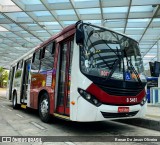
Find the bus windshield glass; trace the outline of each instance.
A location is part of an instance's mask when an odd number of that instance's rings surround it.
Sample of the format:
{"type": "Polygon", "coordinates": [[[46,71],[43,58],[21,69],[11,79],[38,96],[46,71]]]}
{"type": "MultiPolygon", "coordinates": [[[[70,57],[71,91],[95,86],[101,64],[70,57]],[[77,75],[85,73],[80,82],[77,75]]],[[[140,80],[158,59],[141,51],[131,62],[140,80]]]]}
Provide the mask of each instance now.
{"type": "Polygon", "coordinates": [[[94,76],[98,77],[102,77],[106,79],[114,79],[127,81],[146,82],[144,71],[143,64],[139,48],[138,43],[134,40],[128,37],[112,31],[92,25],[88,24],[83,24],[82,29],[84,36],[83,45],[81,45],[80,54],[80,63],[81,71],[85,74],[94,76]]]}

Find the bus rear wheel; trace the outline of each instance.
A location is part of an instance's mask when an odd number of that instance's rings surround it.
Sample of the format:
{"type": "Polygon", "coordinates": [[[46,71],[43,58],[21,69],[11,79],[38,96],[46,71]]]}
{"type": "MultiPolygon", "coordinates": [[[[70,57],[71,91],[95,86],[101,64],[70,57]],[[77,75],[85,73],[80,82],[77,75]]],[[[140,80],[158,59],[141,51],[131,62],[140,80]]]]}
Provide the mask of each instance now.
{"type": "Polygon", "coordinates": [[[17,95],[15,91],[13,94],[12,105],[13,109],[18,109],[17,99],[17,95]]]}
{"type": "Polygon", "coordinates": [[[43,96],[40,97],[39,108],[39,115],[41,120],[46,123],[49,122],[51,117],[50,113],[49,109],[50,111],[50,107],[49,96],[45,93],[41,95],[43,96]]]}

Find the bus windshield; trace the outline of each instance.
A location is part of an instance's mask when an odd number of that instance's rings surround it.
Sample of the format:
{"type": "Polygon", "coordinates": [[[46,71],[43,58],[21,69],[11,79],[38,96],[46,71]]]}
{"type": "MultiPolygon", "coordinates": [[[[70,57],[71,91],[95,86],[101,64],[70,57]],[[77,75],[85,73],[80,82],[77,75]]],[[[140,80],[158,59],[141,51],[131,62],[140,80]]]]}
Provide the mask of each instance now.
{"type": "Polygon", "coordinates": [[[84,35],[83,45],[81,45],[80,54],[80,65],[81,71],[85,74],[94,76],[98,77],[102,77],[109,80],[110,79],[139,82],[146,82],[145,76],[143,72],[144,72],[143,64],[138,44],[136,41],[128,37],[112,31],[92,25],[88,24],[83,24],[82,28],[84,35]]]}

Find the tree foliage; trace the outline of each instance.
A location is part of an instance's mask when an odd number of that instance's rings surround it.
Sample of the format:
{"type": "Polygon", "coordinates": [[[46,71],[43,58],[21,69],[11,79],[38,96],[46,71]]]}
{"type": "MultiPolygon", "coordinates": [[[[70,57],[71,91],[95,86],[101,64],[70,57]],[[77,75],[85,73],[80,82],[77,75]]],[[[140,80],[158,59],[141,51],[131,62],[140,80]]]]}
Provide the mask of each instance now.
{"type": "Polygon", "coordinates": [[[0,68],[0,87],[6,87],[8,79],[8,71],[7,71],[1,67],[0,68]]]}

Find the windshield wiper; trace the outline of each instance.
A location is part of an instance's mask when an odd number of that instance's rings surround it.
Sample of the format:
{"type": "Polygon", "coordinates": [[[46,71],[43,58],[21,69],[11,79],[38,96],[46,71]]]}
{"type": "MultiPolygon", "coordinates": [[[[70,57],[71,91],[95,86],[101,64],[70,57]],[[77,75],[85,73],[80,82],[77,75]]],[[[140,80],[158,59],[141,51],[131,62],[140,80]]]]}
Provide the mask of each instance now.
{"type": "MultiPolygon", "coordinates": [[[[106,79],[108,79],[106,80],[110,79],[116,69],[118,64],[120,64],[121,60],[123,60],[123,79],[125,82],[125,71],[124,62],[124,58],[126,55],[127,65],[128,67],[128,63],[129,63],[132,69],[136,76],[139,83],[142,83],[137,72],[132,64],[130,60],[128,60],[124,47],[123,47],[120,45],[120,49],[119,51],[117,47],[116,47],[118,51],[116,53],[115,50],[110,47],[107,43],[107,41],[101,38],[99,33],[97,32],[99,31],[97,31],[92,28],[93,29],[92,31],[88,33],[88,30],[87,33],[88,38],[89,39],[85,40],[86,46],[88,42],[88,40],[89,40],[91,44],[90,43],[89,49],[90,47],[91,46],[93,47],[96,52],[98,50],[95,48],[96,47],[94,46],[99,44],[95,42],[93,44],[90,38],[93,34],[94,33],[98,34],[99,39],[101,39],[98,41],[102,41],[104,45],[105,44],[117,57],[117,58],[114,62],[112,66],[110,67],[100,54],[98,52],[99,57],[101,58],[104,63],[111,71],[106,79]],[[122,55],[119,55],[119,52],[120,50],[122,55]]],[[[119,38],[113,34],[111,33],[117,41],[119,45],[120,43],[121,45],[121,42],[119,38]]],[[[89,51],[91,50],[87,50],[89,51]]]]}
{"type": "MultiPolygon", "coordinates": [[[[97,49],[95,48],[95,44],[94,46],[90,38],[91,35],[90,34],[89,35],[87,31],[88,40],[87,41],[85,40],[86,44],[87,44],[89,39],[90,42],[92,47],[93,47],[96,53],[97,49]]],[[[110,69],[112,68],[108,65],[108,64],[98,52],[98,54],[99,56],[106,66],[110,69]]],[[[92,29],[91,33],[93,31],[92,29]]],[[[91,52],[90,49],[89,51],[91,52]]]]}
{"type": "MultiPolygon", "coordinates": [[[[101,56],[102,55],[98,54],[99,56],[103,61],[106,65],[111,71],[105,80],[107,79],[108,81],[110,79],[116,69],[118,64],[121,60],[123,57],[120,57],[119,53],[118,52],[117,50],[117,52],[117,53],[109,46],[105,40],[103,40],[97,32],[98,31],[94,31],[94,28],[88,35],[88,31],[87,34],[88,38],[86,42],[87,45],[89,39],[90,42],[92,47],[96,50],[95,45],[93,45],[92,40],[91,42],[90,38],[93,33],[93,31],[98,34],[99,37],[103,43],[104,44],[114,53],[116,54],[114,55],[116,55],[118,59],[117,58],[115,62],[112,66],[111,68],[106,62],[101,56]]],[[[116,38],[115,35],[114,37],[116,38]]],[[[118,49],[116,46],[117,49],[118,51],[118,49]]]]}
{"type": "MultiPolygon", "coordinates": [[[[127,56],[125,50],[123,49],[124,52],[122,53],[124,55],[126,56],[127,64],[129,63],[130,64],[130,66],[135,74],[136,76],[136,77],[139,83],[142,84],[142,81],[140,79],[137,71],[135,70],[135,68],[134,68],[133,64],[131,63],[131,60],[128,60],[128,57],[127,56]],[[123,53],[124,53],[124,54],[123,53]]],[[[123,59],[123,56],[122,55],[118,55],[118,57],[119,59],[116,60],[115,64],[114,64],[112,71],[110,72],[110,74],[108,75],[107,80],[110,79],[117,67],[118,63],[121,61],[121,59],[123,59]]],[[[123,71],[123,74],[125,71],[123,71]]],[[[118,49],[118,48],[117,48],[118,49]]]]}
{"type": "MultiPolygon", "coordinates": [[[[142,84],[142,82],[139,77],[139,76],[132,63],[130,59],[129,61],[126,53],[126,52],[124,48],[122,48],[123,53],[122,51],[123,56],[118,54],[119,59],[120,59],[124,60],[124,56],[125,56],[127,61],[127,65],[128,67],[128,62],[129,62],[132,69],[136,76],[139,83],[142,84]]],[[[119,42],[120,45],[120,41],[117,36],[117,41],[119,42]]],[[[124,67],[123,65],[123,74],[125,72],[124,67]]],[[[111,77],[113,73],[115,70],[113,70],[113,71],[110,77],[111,77]]],[[[123,60],[123,64],[124,66],[124,62],[123,60]]],[[[116,36],[114,36],[115,37],[116,39],[116,36]]],[[[112,35],[113,35],[113,34],[112,33],[112,35]]],[[[118,49],[118,48],[117,47],[117,49],[118,49]]],[[[118,53],[118,52],[117,51],[117,53],[118,53]]],[[[116,66],[117,66],[117,65],[116,64],[116,66]]],[[[123,76],[123,78],[124,78],[124,77],[123,76]]]]}
{"type": "MultiPolygon", "coordinates": [[[[136,70],[134,67],[132,63],[131,60],[128,60],[128,58],[125,49],[123,49],[124,53],[126,57],[127,63],[129,62],[130,66],[136,76],[136,77],[139,83],[142,84],[142,82],[141,79],[139,78],[138,72],[136,70]]],[[[127,64],[128,65],[128,64],[127,64]]],[[[128,67],[129,67],[129,66],[128,67]]]]}
{"type": "Polygon", "coordinates": [[[119,55],[118,50],[118,48],[116,46],[117,50],[117,54],[118,60],[117,58],[114,64],[113,63],[113,68],[109,74],[107,78],[107,80],[109,80],[113,74],[116,69],[118,64],[120,64],[121,60],[123,57],[119,55]]]}
{"type": "Polygon", "coordinates": [[[121,59],[117,59],[113,67],[112,71],[111,71],[106,79],[109,80],[113,74],[116,69],[118,64],[119,64],[120,60],[121,59]]]}
{"type": "MultiPolygon", "coordinates": [[[[129,62],[132,69],[135,74],[137,79],[140,84],[142,84],[142,83],[141,79],[140,79],[138,74],[130,60],[126,60],[129,62]]],[[[127,58],[127,57],[126,56],[126,58],[127,58]]]]}

